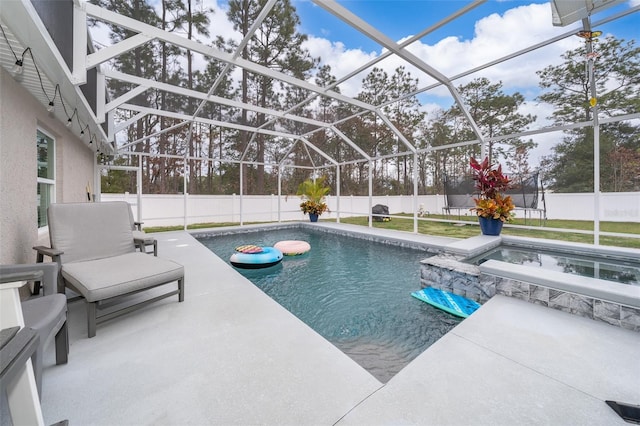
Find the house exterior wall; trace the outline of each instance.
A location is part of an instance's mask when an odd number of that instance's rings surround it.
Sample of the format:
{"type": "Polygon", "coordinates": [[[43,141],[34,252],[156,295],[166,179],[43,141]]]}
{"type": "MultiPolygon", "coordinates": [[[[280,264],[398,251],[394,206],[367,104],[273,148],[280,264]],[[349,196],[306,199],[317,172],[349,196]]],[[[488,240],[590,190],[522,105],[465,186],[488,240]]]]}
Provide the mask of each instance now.
{"type": "Polygon", "coordinates": [[[32,246],[40,244],[48,245],[48,233],[38,232],[37,221],[37,191],[36,132],[39,127],[55,138],[56,174],[56,202],[78,202],[87,200],[85,188],[88,182],[93,182],[93,178],[95,166],[94,153],[61,123],[49,114],[44,106],[27,91],[4,69],[0,69],[0,263],[24,263],[36,261],[32,246]]]}

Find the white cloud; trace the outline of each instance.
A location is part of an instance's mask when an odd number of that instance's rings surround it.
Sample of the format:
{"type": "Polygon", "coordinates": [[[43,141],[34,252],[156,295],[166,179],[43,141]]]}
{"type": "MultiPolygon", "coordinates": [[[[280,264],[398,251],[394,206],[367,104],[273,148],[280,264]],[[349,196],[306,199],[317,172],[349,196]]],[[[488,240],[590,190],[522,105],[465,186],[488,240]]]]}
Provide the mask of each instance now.
{"type": "MultiPolygon", "coordinates": [[[[331,72],[338,80],[372,60],[378,55],[374,52],[365,52],[359,49],[349,49],[341,42],[333,42],[324,38],[309,36],[307,41],[304,44],[304,48],[308,49],[312,57],[321,57],[321,65],[327,65],[331,66],[331,72]]],[[[366,74],[365,72],[348,80],[339,86],[341,93],[350,96],[355,96],[359,92],[362,80],[366,74]]]]}
{"type": "Polygon", "coordinates": [[[433,119],[437,116],[436,115],[440,113],[442,109],[440,105],[435,103],[423,103],[419,106],[421,111],[426,113],[427,115],[427,120],[433,119]]]}
{"type": "MultiPolygon", "coordinates": [[[[429,66],[448,77],[453,76],[511,54],[566,32],[571,29],[552,27],[551,10],[547,3],[520,6],[506,11],[504,14],[492,14],[476,22],[473,38],[467,39],[451,36],[430,45],[419,41],[410,45],[409,51],[419,57],[429,66]]],[[[545,66],[561,63],[561,54],[580,45],[581,41],[574,37],[568,37],[553,44],[522,55],[508,61],[495,65],[471,75],[454,81],[454,85],[458,86],[478,77],[485,77],[494,82],[502,81],[505,92],[520,91],[523,95],[534,97],[538,86],[538,79],[536,72],[545,66]]],[[[322,57],[322,63],[331,65],[333,74],[340,78],[382,53],[380,52],[366,52],[360,49],[350,49],[341,42],[333,42],[323,38],[310,36],[306,46],[313,55],[322,57]]],[[[404,66],[414,78],[418,77],[420,88],[436,83],[434,79],[396,56],[392,56],[375,65],[391,75],[398,66],[404,66]]],[[[434,96],[433,100],[445,105],[454,101],[445,86],[428,91],[425,95],[434,96]]],[[[344,94],[355,95],[359,90],[362,79],[370,69],[340,86],[344,94]]]]}
{"type": "Polygon", "coordinates": [[[239,33],[233,29],[233,24],[227,19],[227,9],[219,4],[216,0],[205,1],[205,6],[213,9],[215,14],[209,15],[210,20],[209,29],[211,39],[214,40],[218,35],[224,38],[225,40],[230,38],[235,40],[237,42],[241,42],[241,37],[239,33]]]}
{"type": "MultiPolygon", "coordinates": [[[[431,45],[420,41],[410,44],[409,50],[429,66],[448,77],[452,77],[465,71],[488,63],[559,35],[577,30],[579,23],[563,28],[553,27],[551,17],[551,9],[548,3],[517,6],[500,14],[494,13],[475,22],[473,36],[469,39],[453,36],[446,37],[431,45]]],[[[519,91],[527,100],[522,109],[522,113],[531,113],[539,117],[531,128],[540,128],[550,124],[547,118],[553,110],[549,105],[540,104],[534,101],[539,89],[537,71],[547,66],[562,63],[561,55],[568,50],[578,47],[582,42],[578,37],[569,36],[551,45],[540,48],[455,81],[453,85],[458,86],[478,77],[485,77],[495,83],[502,80],[504,92],[519,91]]],[[[331,40],[325,35],[332,32],[328,30],[319,35],[309,35],[304,47],[308,49],[313,57],[321,57],[321,65],[331,65],[332,73],[339,79],[381,55],[384,51],[366,51],[359,48],[351,48],[344,44],[349,40],[339,41],[331,40]]],[[[203,0],[204,7],[214,9],[215,13],[210,15],[210,37],[213,41],[218,36],[240,42],[240,36],[227,19],[226,4],[220,0],[203,0]]],[[[440,107],[447,108],[454,100],[444,86],[419,95],[422,110],[432,114],[440,107]]],[[[419,79],[419,88],[433,84],[435,80],[398,57],[392,56],[375,65],[391,75],[398,66],[405,66],[412,76],[419,79]]],[[[559,141],[560,133],[535,135],[534,140],[540,144],[531,157],[537,157],[548,154],[551,147],[559,141]]],[[[362,80],[370,70],[366,70],[339,86],[342,93],[354,97],[360,90],[362,80]]],[[[106,44],[110,44],[104,27],[96,31],[97,39],[106,44]]],[[[206,60],[198,54],[196,58],[198,68],[203,68],[206,60]]],[[[632,6],[640,5],[640,0],[629,0],[632,6]]],[[[237,77],[240,73],[237,68],[233,75],[237,77]]],[[[450,26],[455,31],[455,23],[450,26]]]]}
{"type": "MultiPolygon", "coordinates": [[[[511,54],[569,31],[571,29],[553,27],[551,20],[551,11],[548,4],[532,4],[511,9],[502,14],[493,14],[477,21],[472,38],[447,37],[431,45],[418,41],[409,46],[409,50],[431,67],[448,77],[453,76],[511,54]]],[[[549,118],[554,107],[535,101],[538,91],[538,77],[535,72],[549,65],[562,63],[561,55],[568,50],[578,47],[582,41],[576,37],[568,37],[551,45],[540,48],[455,81],[453,85],[458,86],[478,77],[485,77],[494,83],[502,80],[504,92],[519,91],[527,100],[521,107],[521,113],[535,115],[537,119],[529,129],[537,129],[551,125],[549,118]]],[[[359,49],[350,49],[340,42],[332,42],[324,38],[310,37],[306,45],[313,56],[322,56],[322,63],[331,65],[333,74],[340,78],[376,57],[382,52],[365,52],[359,49]]],[[[454,101],[446,87],[442,86],[419,95],[422,104],[421,109],[432,117],[442,107],[446,107],[454,101]]],[[[552,149],[560,140],[562,134],[555,132],[530,136],[539,145],[530,153],[530,162],[533,168],[537,166],[541,157],[550,153],[552,149]]],[[[414,78],[419,77],[419,88],[433,84],[435,80],[398,57],[392,56],[375,65],[391,75],[398,66],[404,65],[414,78]]],[[[353,78],[347,83],[340,86],[344,94],[353,95],[358,93],[361,83],[368,70],[353,78]]]]}
{"type": "MultiPolygon", "coordinates": [[[[569,30],[552,26],[550,6],[546,3],[521,6],[508,10],[503,15],[493,14],[476,22],[473,38],[467,40],[451,36],[430,45],[419,41],[412,44],[408,49],[431,67],[449,77],[489,62],[569,30]]],[[[543,66],[560,62],[560,54],[579,45],[580,39],[570,37],[554,44],[486,69],[468,77],[453,82],[457,86],[477,77],[488,77],[492,82],[502,81],[505,91],[536,88],[538,81],[535,72],[543,66]]],[[[321,57],[321,63],[330,65],[335,76],[339,79],[378,56],[382,52],[368,52],[358,48],[349,48],[341,41],[332,41],[326,38],[310,35],[304,46],[315,57],[321,57]]],[[[196,1],[196,6],[213,9],[214,13],[210,15],[210,36],[212,40],[219,36],[239,42],[241,37],[227,18],[225,4],[221,4],[216,0],[203,0],[202,4],[196,1]]],[[[398,66],[405,66],[414,78],[418,78],[420,87],[433,84],[435,80],[396,56],[392,56],[375,65],[391,75],[398,66]]],[[[362,80],[370,69],[340,85],[341,92],[352,97],[359,92],[362,80]]],[[[444,105],[453,101],[446,87],[428,91],[427,95],[439,98],[438,102],[444,105]]],[[[105,44],[110,44],[104,27],[98,31],[94,31],[94,38],[105,44]]],[[[195,69],[203,69],[206,63],[202,56],[195,55],[195,69]]]]}
{"type": "MultiPolygon", "coordinates": [[[[550,154],[553,146],[557,145],[562,136],[559,132],[543,133],[527,137],[524,139],[532,139],[538,146],[529,152],[529,162],[531,166],[535,168],[539,165],[539,161],[542,157],[550,154]]],[[[536,117],[536,121],[529,126],[529,131],[551,126],[553,122],[547,118],[553,113],[554,107],[548,104],[531,101],[522,104],[519,110],[521,114],[530,114],[536,117]]]]}
{"type": "MultiPolygon", "coordinates": [[[[531,4],[510,9],[502,15],[493,14],[479,20],[475,26],[474,37],[468,41],[452,37],[445,38],[434,45],[416,44],[411,46],[411,50],[429,64],[447,76],[451,77],[514,53],[568,31],[566,28],[560,29],[552,26],[549,4],[531,4]]],[[[569,49],[575,48],[581,42],[577,39],[568,38],[485,69],[454,82],[456,86],[463,84],[477,77],[485,77],[493,82],[502,81],[506,92],[511,88],[518,89],[536,87],[538,83],[536,71],[547,65],[556,64],[561,61],[560,55],[569,49]]]]}

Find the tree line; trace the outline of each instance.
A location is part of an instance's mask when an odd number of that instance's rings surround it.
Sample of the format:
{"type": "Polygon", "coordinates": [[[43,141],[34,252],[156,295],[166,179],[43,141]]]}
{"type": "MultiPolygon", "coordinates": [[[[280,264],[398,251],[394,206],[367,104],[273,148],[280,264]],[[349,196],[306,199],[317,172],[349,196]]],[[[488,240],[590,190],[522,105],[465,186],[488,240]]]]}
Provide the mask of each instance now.
{"type": "MultiPolygon", "coordinates": [[[[187,191],[194,194],[227,194],[240,192],[240,175],[244,194],[277,193],[278,169],[270,164],[287,163],[281,171],[283,193],[293,194],[315,167],[336,194],[337,180],[335,168],[317,168],[328,163],[320,154],[298,142],[291,151],[291,139],[243,130],[242,125],[307,136],[309,142],[340,163],[340,193],[344,195],[366,195],[371,177],[375,194],[413,194],[413,176],[417,174],[419,194],[442,193],[444,176],[460,177],[468,173],[468,157],[481,155],[479,144],[443,147],[476,139],[475,133],[457,105],[428,115],[422,110],[417,94],[418,81],[405,67],[399,67],[391,74],[376,66],[367,74],[355,99],[379,107],[387,119],[371,112],[363,113],[350,104],[322,95],[310,99],[306,90],[208,58],[161,41],[146,43],[114,59],[111,66],[122,72],[253,105],[254,111],[150,89],[134,98],[130,103],[239,125],[232,128],[194,122],[178,126],[182,121],[161,116],[147,115],[128,128],[125,143],[137,142],[128,148],[135,154],[116,157],[114,164],[136,166],[142,161],[144,193],[182,193],[186,178],[187,191]],[[335,128],[376,161],[363,163],[361,154],[337,133],[318,129],[311,120],[336,123],[335,128]],[[287,112],[310,120],[276,120],[264,112],[265,108],[287,112]],[[419,152],[416,163],[405,142],[390,129],[389,122],[419,152]],[[204,70],[195,69],[196,62],[206,63],[204,70]]],[[[299,32],[300,20],[290,0],[279,1],[241,51],[234,39],[244,38],[256,20],[266,0],[229,0],[227,17],[240,37],[210,39],[208,28],[212,10],[203,9],[200,2],[189,0],[160,0],[158,12],[149,0],[94,0],[99,5],[154,26],[199,41],[268,68],[340,93],[331,69],[303,47],[308,36],[299,32]]],[[[597,44],[598,55],[594,76],[598,90],[597,104],[603,116],[612,116],[640,112],[640,49],[631,41],[608,37],[597,44]]],[[[564,53],[562,65],[544,67],[538,74],[542,91],[536,100],[553,105],[552,121],[558,125],[592,120],[588,76],[585,70],[585,46],[564,53]]],[[[518,92],[506,93],[502,83],[479,77],[457,88],[469,112],[484,136],[490,138],[524,132],[537,118],[520,112],[526,98],[518,92]]],[[[557,192],[589,192],[593,190],[593,128],[588,126],[557,132],[558,142],[538,167],[546,186],[557,192]]],[[[601,125],[601,191],[640,191],[640,128],[635,120],[601,125]]],[[[529,154],[536,145],[531,138],[517,137],[487,143],[488,154],[515,175],[532,173],[529,154]]],[[[135,176],[114,169],[102,177],[102,192],[135,192],[135,176]]],[[[111,99],[133,90],[134,85],[113,79],[108,85],[111,99]]],[[[135,34],[130,30],[111,26],[110,38],[116,43],[135,34]]],[[[133,118],[135,111],[118,110],[119,120],[133,118]]]]}

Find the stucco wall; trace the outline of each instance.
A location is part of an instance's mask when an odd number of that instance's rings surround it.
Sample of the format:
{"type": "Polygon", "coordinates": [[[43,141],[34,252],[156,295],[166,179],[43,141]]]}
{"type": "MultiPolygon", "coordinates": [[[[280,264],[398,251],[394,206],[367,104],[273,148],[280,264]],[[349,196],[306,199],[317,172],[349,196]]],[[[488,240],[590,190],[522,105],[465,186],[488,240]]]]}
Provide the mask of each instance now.
{"type": "Polygon", "coordinates": [[[86,201],[85,188],[88,182],[93,182],[94,162],[94,153],[85,144],[70,132],[67,128],[48,113],[42,104],[13,79],[9,73],[0,67],[0,263],[19,263],[32,262],[36,259],[32,246],[40,243],[48,244],[48,234],[38,234],[37,223],[36,196],[37,190],[36,133],[39,126],[56,139],[56,202],[86,201]]]}

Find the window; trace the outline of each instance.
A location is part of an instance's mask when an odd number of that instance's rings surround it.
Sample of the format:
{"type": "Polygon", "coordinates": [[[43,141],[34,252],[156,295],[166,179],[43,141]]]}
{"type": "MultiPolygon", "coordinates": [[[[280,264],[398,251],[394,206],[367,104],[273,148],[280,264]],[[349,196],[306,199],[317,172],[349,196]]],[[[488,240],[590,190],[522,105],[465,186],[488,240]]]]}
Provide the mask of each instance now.
{"type": "Polygon", "coordinates": [[[48,226],[47,217],[47,208],[54,201],[55,195],[55,148],[54,139],[40,130],[37,130],[37,135],[36,139],[37,147],[37,206],[38,228],[48,226]]]}

